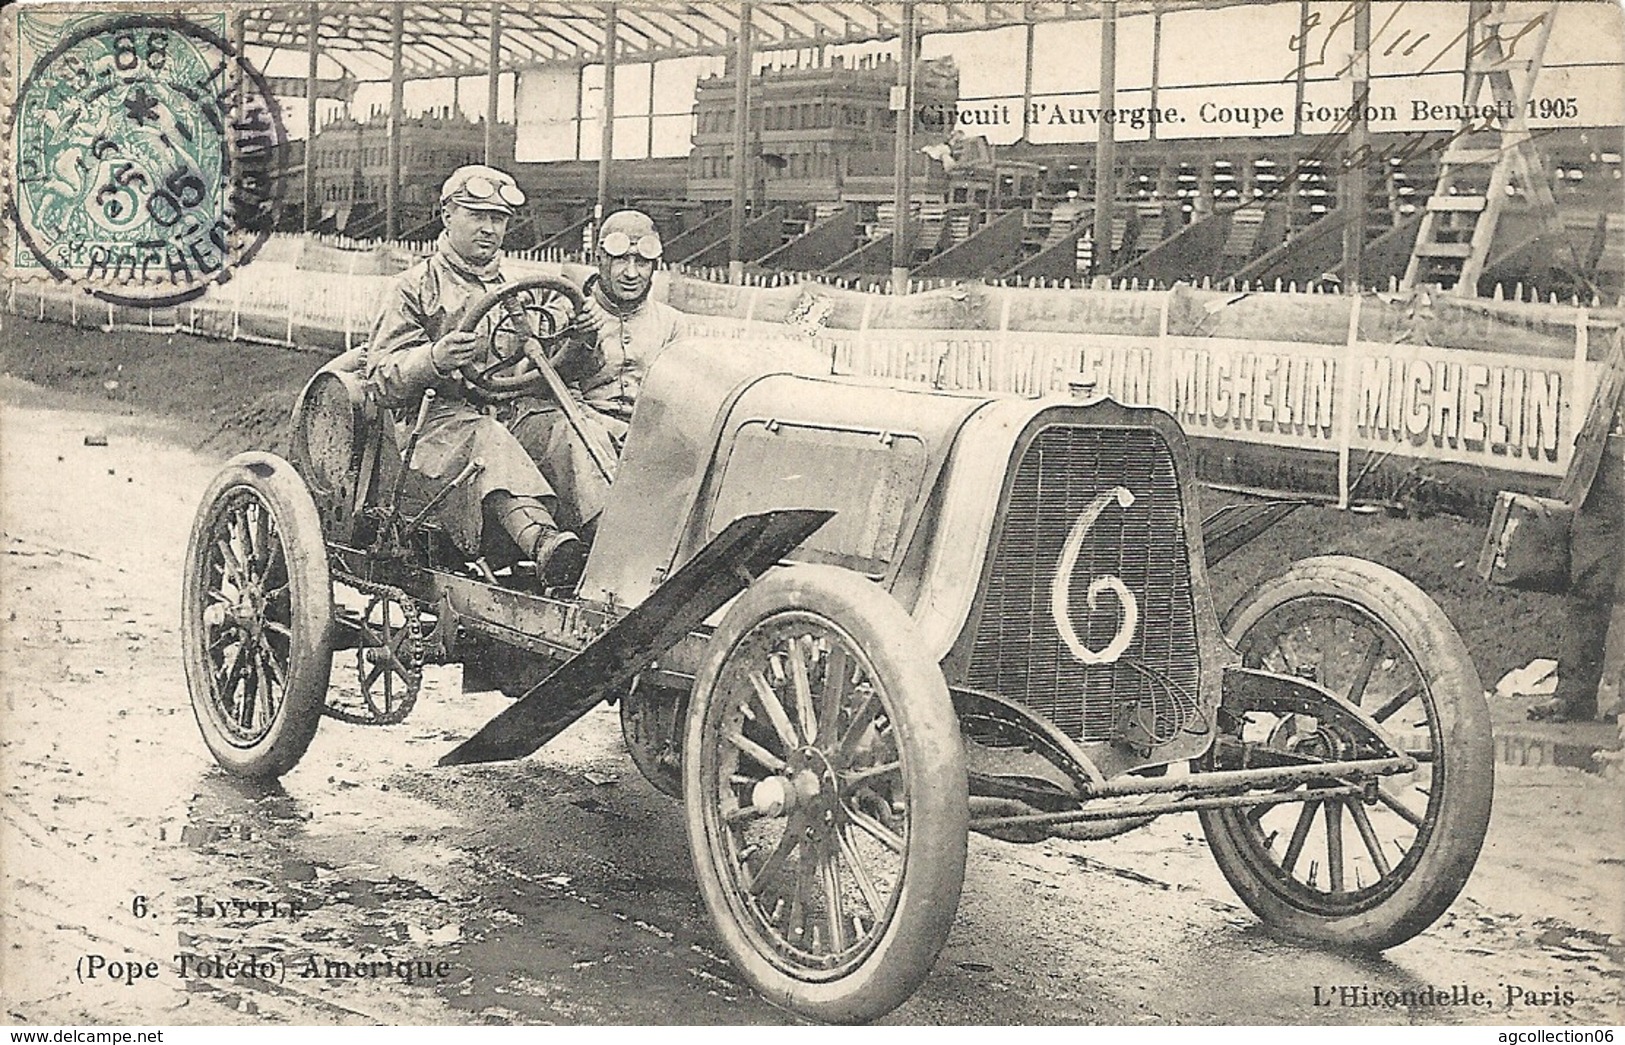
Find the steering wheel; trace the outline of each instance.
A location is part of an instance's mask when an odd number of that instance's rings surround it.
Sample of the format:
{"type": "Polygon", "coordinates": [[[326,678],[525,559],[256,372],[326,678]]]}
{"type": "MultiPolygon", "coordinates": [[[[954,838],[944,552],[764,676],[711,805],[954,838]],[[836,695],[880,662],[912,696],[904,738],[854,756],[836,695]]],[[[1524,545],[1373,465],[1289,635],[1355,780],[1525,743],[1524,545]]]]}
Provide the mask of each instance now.
{"type": "Polygon", "coordinates": [[[474,332],[493,310],[500,309],[502,314],[490,328],[490,355],[498,357],[486,364],[469,364],[460,373],[471,391],[491,402],[550,391],[554,385],[562,386],[548,361],[550,347],[566,337],[573,319],[586,303],[582,291],[568,280],[558,276],[544,275],[520,279],[492,290],[480,298],[468,309],[457,329],[461,332],[474,332]],[[511,333],[520,347],[503,357],[497,347],[500,334],[511,333]],[[547,308],[560,298],[570,305],[569,314],[561,319],[547,308]]]}

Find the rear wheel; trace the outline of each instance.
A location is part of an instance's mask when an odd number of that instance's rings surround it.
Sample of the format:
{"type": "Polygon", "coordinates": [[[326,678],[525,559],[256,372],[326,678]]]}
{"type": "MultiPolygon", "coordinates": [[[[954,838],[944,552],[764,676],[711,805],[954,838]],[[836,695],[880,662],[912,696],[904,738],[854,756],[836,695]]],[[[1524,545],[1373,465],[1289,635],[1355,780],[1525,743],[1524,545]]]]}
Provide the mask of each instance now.
{"type": "Polygon", "coordinates": [[[308,747],[319,722],[331,672],[331,582],[318,514],[307,489],[289,463],[271,454],[251,453],[236,456],[209,485],[195,520],[186,556],[182,613],[184,664],[195,716],[210,752],[226,770],[244,777],[274,778],[292,769],[308,747]]]}
{"type": "Polygon", "coordinates": [[[959,729],[940,668],[924,654],[911,620],[886,591],[854,573],[828,566],[797,566],[775,572],[754,584],[724,616],[696,682],[684,755],[687,825],[697,877],[714,922],[731,957],[763,996],[798,1013],[818,1020],[852,1022],[877,1019],[905,1000],[925,977],[946,939],[958,902],[966,855],[967,781],[959,729]]]}
{"type": "MultiPolygon", "coordinates": [[[[1471,657],[1444,613],[1425,593],[1397,573],[1363,559],[1329,556],[1308,559],[1253,589],[1227,616],[1225,631],[1246,665],[1311,679],[1367,712],[1418,764],[1415,772],[1380,778],[1373,800],[1350,796],[1264,807],[1211,810],[1200,815],[1217,864],[1245,903],[1269,925],[1293,937],[1378,950],[1403,942],[1429,926],[1457,896],[1474,866],[1490,817],[1493,783],[1493,748],[1487,704],[1471,657]]],[[[1356,737],[1313,715],[1251,712],[1236,727],[1242,739],[1303,756],[1333,760],[1371,756],[1356,737]]]]}

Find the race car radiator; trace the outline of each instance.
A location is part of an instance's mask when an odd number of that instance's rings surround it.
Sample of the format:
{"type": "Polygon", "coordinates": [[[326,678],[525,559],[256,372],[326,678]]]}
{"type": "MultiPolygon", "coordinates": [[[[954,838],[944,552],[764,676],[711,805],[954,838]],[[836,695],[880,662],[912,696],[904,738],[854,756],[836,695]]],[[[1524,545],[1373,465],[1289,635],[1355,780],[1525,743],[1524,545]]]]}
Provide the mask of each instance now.
{"type": "Polygon", "coordinates": [[[1184,508],[1172,455],[1162,436],[1153,429],[1051,425],[1041,430],[1022,453],[997,526],[966,684],[1020,702],[1080,742],[1124,740],[1145,749],[1173,738],[1197,710],[1199,665],[1184,508]]]}

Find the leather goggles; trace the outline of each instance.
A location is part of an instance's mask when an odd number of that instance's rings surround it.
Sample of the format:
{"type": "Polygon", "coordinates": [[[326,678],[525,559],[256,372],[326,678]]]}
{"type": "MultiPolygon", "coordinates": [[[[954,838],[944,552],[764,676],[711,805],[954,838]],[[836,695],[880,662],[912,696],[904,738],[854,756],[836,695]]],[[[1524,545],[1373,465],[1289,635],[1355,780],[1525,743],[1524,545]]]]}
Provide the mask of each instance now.
{"type": "Polygon", "coordinates": [[[525,203],[526,197],[517,185],[511,182],[497,182],[484,176],[477,175],[467,179],[451,198],[454,202],[459,196],[465,195],[477,201],[488,201],[494,198],[511,207],[519,207],[525,203]]]}
{"type": "Polygon", "coordinates": [[[600,241],[599,248],[603,253],[613,258],[618,258],[634,252],[643,259],[654,261],[661,258],[663,251],[662,241],[656,233],[646,233],[634,242],[625,232],[611,232],[600,241]]]}

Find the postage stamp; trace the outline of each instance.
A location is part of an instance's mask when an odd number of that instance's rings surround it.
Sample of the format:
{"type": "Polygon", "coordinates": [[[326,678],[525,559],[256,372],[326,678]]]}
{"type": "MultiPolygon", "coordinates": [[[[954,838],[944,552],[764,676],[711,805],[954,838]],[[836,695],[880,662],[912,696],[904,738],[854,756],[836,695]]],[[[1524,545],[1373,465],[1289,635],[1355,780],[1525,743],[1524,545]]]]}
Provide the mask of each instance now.
{"type": "Polygon", "coordinates": [[[272,167],[282,160],[286,138],[278,106],[263,77],[228,44],[224,12],[102,14],[33,8],[18,14],[15,104],[11,113],[9,166],[10,268],[14,274],[35,273],[82,287],[99,298],[124,304],[171,304],[196,298],[252,259],[274,227],[278,204],[272,167]]]}

